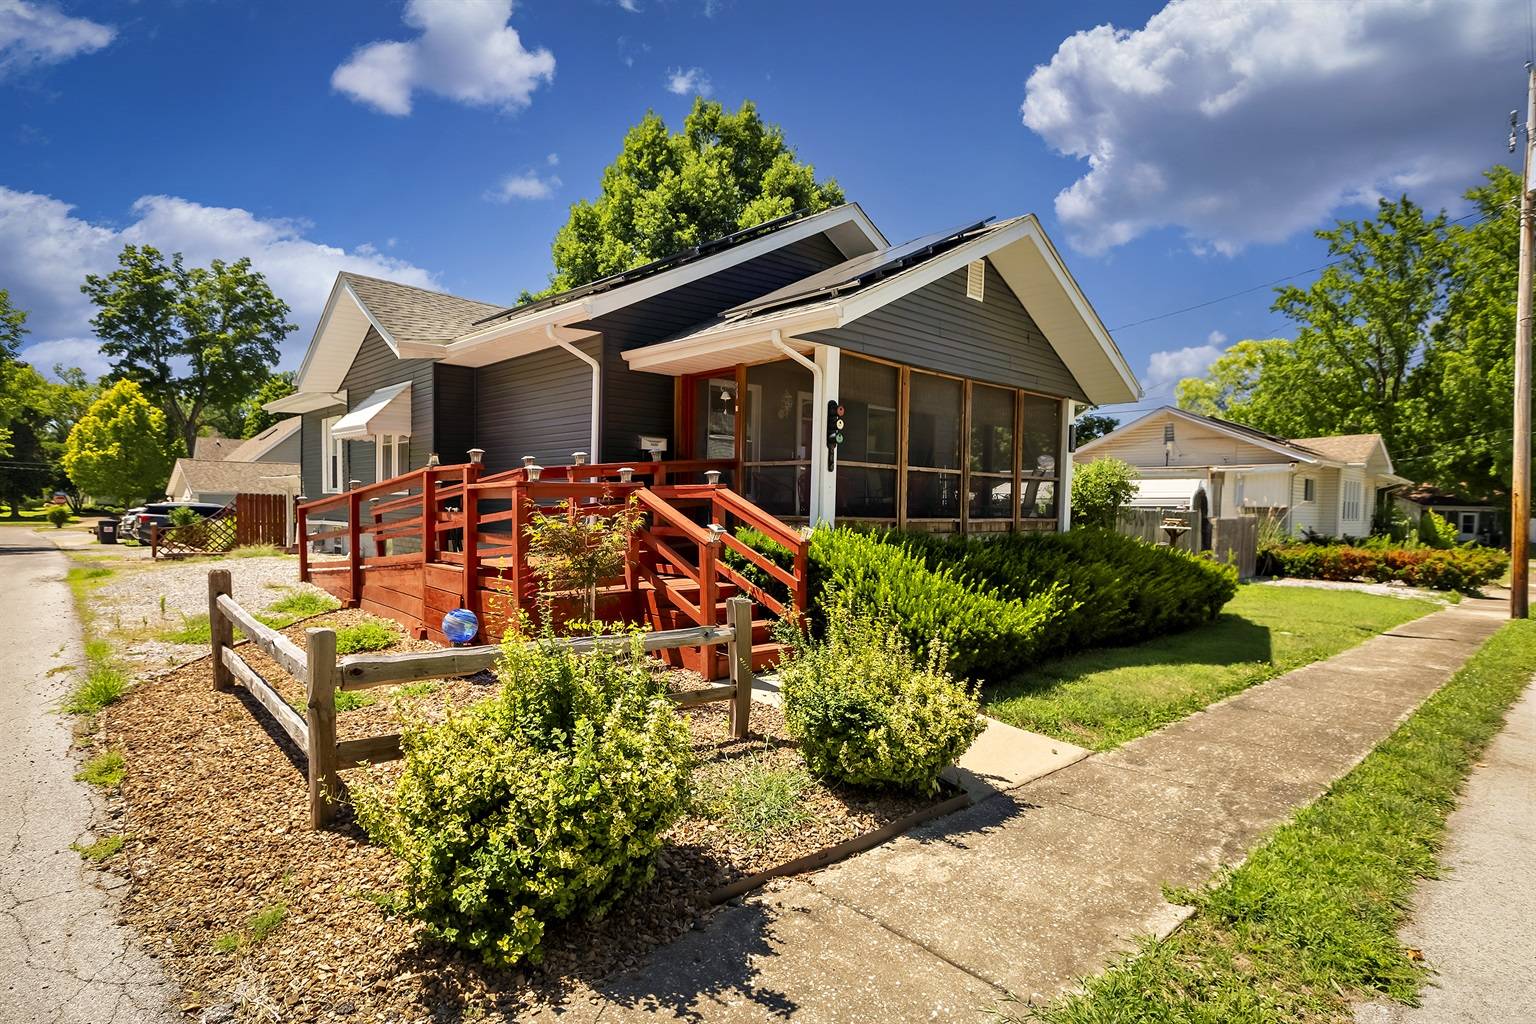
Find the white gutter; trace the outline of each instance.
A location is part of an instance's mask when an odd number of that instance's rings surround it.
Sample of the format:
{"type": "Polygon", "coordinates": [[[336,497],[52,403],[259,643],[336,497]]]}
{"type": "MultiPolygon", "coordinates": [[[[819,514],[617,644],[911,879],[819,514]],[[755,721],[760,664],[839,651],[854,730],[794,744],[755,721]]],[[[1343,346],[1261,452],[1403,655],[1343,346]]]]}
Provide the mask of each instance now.
{"type": "Polygon", "coordinates": [[[590,462],[595,463],[600,462],[600,431],[601,365],[598,360],[586,354],[570,341],[558,335],[558,325],[548,324],[545,329],[546,336],[553,342],[591,367],[591,397],[590,462]]]}
{"type": "Polygon", "coordinates": [[[813,374],[813,393],[820,396],[822,392],[822,374],[821,369],[815,362],[785,343],[782,339],[782,335],[780,329],[772,329],[770,339],[774,346],[794,361],[807,368],[813,374]]]}

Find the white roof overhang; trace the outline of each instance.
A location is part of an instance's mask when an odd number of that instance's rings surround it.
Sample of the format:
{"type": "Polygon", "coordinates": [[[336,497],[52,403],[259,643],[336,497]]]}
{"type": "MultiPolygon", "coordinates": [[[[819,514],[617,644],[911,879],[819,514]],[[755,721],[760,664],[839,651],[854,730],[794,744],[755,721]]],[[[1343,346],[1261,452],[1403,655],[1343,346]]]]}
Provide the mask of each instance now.
{"type": "Polygon", "coordinates": [[[371,436],[386,434],[409,436],[411,432],[411,383],[405,382],[387,387],[374,392],[332,426],[332,436],[347,440],[356,440],[371,436]]]}
{"type": "Polygon", "coordinates": [[[262,407],[267,411],[277,413],[300,414],[346,404],[347,394],[345,390],[333,392],[297,392],[267,403],[262,407]]]}

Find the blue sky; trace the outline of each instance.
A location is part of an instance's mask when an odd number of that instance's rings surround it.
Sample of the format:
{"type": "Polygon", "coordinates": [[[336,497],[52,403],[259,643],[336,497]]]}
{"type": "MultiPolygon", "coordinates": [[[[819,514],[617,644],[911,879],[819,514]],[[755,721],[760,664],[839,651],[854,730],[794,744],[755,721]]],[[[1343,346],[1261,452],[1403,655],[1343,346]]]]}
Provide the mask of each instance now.
{"type": "MultiPolygon", "coordinates": [[[[983,216],[1038,212],[1106,324],[1113,329],[1307,269],[1326,258],[1311,231],[1404,188],[1431,205],[1451,204],[1487,164],[1505,159],[1506,112],[1522,99],[1527,13],[1515,0],[1285,4],[1163,3],[1049,4],[755,3],[744,0],[577,0],[283,3],[0,0],[0,285],[33,314],[33,360],[96,363],[78,280],[107,266],[125,241],[151,242],[199,261],[250,254],[296,310],[284,365],[296,364],[335,271],[350,268],[496,302],[545,283],[550,241],[572,200],[593,194],[627,127],[653,108],[676,128],[698,92],[732,105],[751,98],[823,176],[833,175],[894,241],[983,216]]],[[[1180,372],[1196,372],[1224,343],[1287,332],[1263,291],[1115,332],[1156,405],[1180,372]]]]}

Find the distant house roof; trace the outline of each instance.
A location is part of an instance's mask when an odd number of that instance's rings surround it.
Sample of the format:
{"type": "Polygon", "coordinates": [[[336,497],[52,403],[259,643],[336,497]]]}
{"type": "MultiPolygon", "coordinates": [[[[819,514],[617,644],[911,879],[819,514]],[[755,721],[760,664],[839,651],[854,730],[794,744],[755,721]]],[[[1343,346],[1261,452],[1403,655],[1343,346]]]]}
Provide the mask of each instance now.
{"type": "Polygon", "coordinates": [[[1400,497],[1425,507],[1492,508],[1492,502],[1473,500],[1437,488],[1426,484],[1422,484],[1400,493],[1400,497]]]}
{"type": "Polygon", "coordinates": [[[301,467],[293,463],[233,462],[226,460],[204,460],[181,458],[176,461],[166,492],[176,499],[189,492],[194,499],[204,495],[220,495],[246,493],[259,494],[290,494],[297,482],[301,467]]]}
{"type": "Polygon", "coordinates": [[[218,436],[198,436],[195,442],[193,458],[206,461],[218,461],[226,458],[243,443],[241,439],[218,436]]]}
{"type": "Polygon", "coordinates": [[[258,462],[267,454],[295,435],[301,429],[302,417],[292,416],[281,420],[255,436],[242,442],[225,456],[225,461],[236,462],[258,462]]]}

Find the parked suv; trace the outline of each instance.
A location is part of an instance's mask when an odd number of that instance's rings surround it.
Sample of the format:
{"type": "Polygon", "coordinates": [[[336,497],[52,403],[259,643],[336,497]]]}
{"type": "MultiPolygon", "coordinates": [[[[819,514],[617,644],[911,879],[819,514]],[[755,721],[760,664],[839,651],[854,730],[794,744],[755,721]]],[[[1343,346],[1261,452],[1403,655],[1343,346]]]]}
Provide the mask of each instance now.
{"type": "Polygon", "coordinates": [[[121,540],[137,540],[137,517],[144,512],[144,506],[135,506],[127,509],[119,522],[117,537],[121,540]]]}
{"type": "Polygon", "coordinates": [[[138,513],[135,523],[135,536],[141,544],[149,545],[152,541],[153,528],[157,525],[163,528],[170,525],[170,514],[173,509],[183,507],[191,509],[203,518],[210,518],[223,510],[224,506],[219,504],[199,502],[161,502],[148,504],[138,513]]]}

